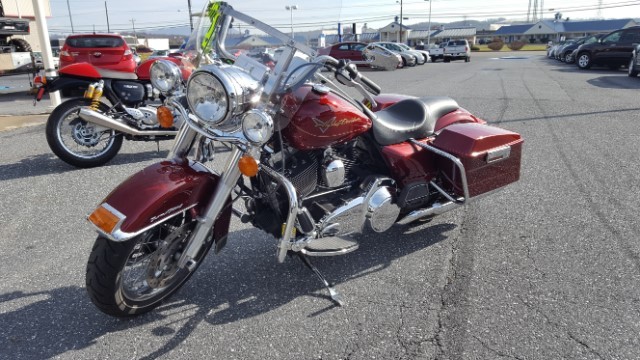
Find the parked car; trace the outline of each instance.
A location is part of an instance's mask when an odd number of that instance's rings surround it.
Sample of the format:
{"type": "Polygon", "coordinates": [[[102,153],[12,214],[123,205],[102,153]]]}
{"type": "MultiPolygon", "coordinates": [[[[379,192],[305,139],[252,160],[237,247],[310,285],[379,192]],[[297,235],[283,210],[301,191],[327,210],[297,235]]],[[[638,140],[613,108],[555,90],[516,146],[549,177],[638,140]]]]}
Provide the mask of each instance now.
{"type": "Polygon", "coordinates": [[[471,53],[469,43],[465,38],[460,40],[454,40],[450,41],[445,45],[444,50],[444,62],[449,62],[455,60],[463,59],[467,62],[469,62],[471,57],[471,53]]]}
{"type": "Polygon", "coordinates": [[[376,42],[375,44],[379,45],[393,52],[398,53],[402,57],[403,61],[403,66],[414,66],[417,64],[423,64],[425,63],[421,53],[415,51],[410,49],[406,51],[404,48],[400,47],[398,43],[388,42],[376,42]]]}
{"type": "Polygon", "coordinates": [[[125,72],[135,72],[136,65],[132,51],[127,44],[122,36],[114,34],[79,34],[68,36],[60,52],[60,68],[75,63],[82,62],[86,62],[98,67],[110,70],[125,72]]]}
{"type": "Polygon", "coordinates": [[[554,53],[554,58],[559,61],[564,61],[564,59],[566,48],[571,46],[577,43],[582,38],[577,38],[573,39],[567,39],[558,47],[554,53]]]}
{"type": "Polygon", "coordinates": [[[628,66],[628,76],[631,77],[637,77],[640,71],[640,44],[638,44],[635,48],[632,53],[632,56],[628,66]]]}
{"type": "Polygon", "coordinates": [[[365,60],[369,63],[372,68],[388,70],[392,70],[403,67],[403,62],[402,57],[398,54],[391,51],[381,46],[374,43],[366,46],[363,52],[363,56],[365,60]]]}
{"type": "Polygon", "coordinates": [[[430,44],[427,49],[427,52],[428,50],[430,56],[431,62],[435,62],[438,59],[443,59],[444,57],[444,48],[446,45],[446,43],[442,43],[438,45],[434,44],[430,44]]]}
{"type": "MultiPolygon", "coordinates": [[[[44,69],[43,59],[42,54],[42,52],[32,52],[32,54],[35,66],[38,69],[44,69]]],[[[54,67],[57,69],[59,68],[60,59],[59,58],[59,51],[53,50],[52,51],[54,67]]]]}
{"type": "Polygon", "coordinates": [[[165,57],[169,55],[170,51],[168,50],[154,50],[148,58],[165,57]]]}
{"type": "Polygon", "coordinates": [[[323,48],[318,50],[318,55],[328,55],[333,57],[337,59],[347,59],[356,62],[361,62],[364,60],[363,55],[363,51],[367,44],[359,42],[341,42],[328,47],[323,48]]]}
{"type": "Polygon", "coordinates": [[[430,59],[429,52],[424,50],[413,49],[407,45],[402,43],[397,43],[397,45],[404,49],[406,51],[411,51],[416,52],[421,54],[424,60],[424,61],[422,64],[429,62],[430,59]]]}
{"type": "Polygon", "coordinates": [[[630,59],[634,50],[635,44],[640,43],[640,25],[628,28],[617,30],[606,35],[596,42],[589,44],[583,44],[579,49],[576,60],[577,66],[581,69],[588,69],[595,65],[602,65],[607,66],[612,69],[618,69],[620,66],[629,64],[630,59]]]}
{"type": "Polygon", "coordinates": [[[593,35],[584,37],[572,44],[567,46],[563,49],[562,58],[561,60],[566,63],[570,64],[574,63],[577,55],[577,50],[581,45],[585,44],[589,44],[598,41],[599,38],[602,37],[602,33],[597,35],[593,35]]]}

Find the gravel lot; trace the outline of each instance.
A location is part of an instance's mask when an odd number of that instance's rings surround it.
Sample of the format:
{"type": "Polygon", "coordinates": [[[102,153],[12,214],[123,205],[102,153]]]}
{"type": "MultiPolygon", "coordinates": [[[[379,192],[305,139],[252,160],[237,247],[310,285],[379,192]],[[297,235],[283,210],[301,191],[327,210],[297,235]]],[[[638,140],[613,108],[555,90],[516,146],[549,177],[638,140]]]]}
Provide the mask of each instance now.
{"type": "Polygon", "coordinates": [[[521,133],[525,139],[521,180],[506,189],[432,221],[411,226],[397,227],[382,235],[363,237],[359,251],[340,257],[314,259],[317,266],[335,283],[347,302],[343,308],[332,306],[318,280],[295,259],[277,264],[274,240],[234,219],[227,248],[219,256],[211,253],[194,277],[170,301],[152,313],[130,320],[117,320],[102,314],[90,303],[84,288],[84,273],[89,252],[96,235],[83,218],[114,187],[131,174],[167,155],[171,143],[139,143],[125,142],[121,153],[106,167],[84,170],[73,169],[50,153],[42,125],[0,132],[0,333],[0,359],[136,359],[140,358],[289,359],[624,359],[640,358],[640,242],[639,210],[640,170],[638,155],[640,132],[640,78],[629,79],[624,72],[599,69],[585,71],[544,58],[539,51],[511,53],[474,53],[471,62],[436,63],[390,72],[366,72],[388,92],[416,95],[446,95],[488,122],[521,133]]]}

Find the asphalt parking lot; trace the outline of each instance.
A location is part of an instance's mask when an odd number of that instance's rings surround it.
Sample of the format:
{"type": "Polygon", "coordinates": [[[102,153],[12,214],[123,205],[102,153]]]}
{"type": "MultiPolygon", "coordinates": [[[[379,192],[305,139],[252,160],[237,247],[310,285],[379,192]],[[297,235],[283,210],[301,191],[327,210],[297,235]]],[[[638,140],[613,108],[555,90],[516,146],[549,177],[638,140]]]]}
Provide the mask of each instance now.
{"type": "Polygon", "coordinates": [[[524,142],[521,180],[503,190],[426,223],[395,227],[383,235],[362,237],[359,251],[340,257],[314,259],[317,266],[333,281],[346,300],[345,307],[334,307],[317,280],[295,259],[277,264],[274,239],[233,219],[228,247],[218,255],[210,254],[193,278],[165,305],[146,315],[130,320],[116,320],[100,313],[89,301],[84,288],[85,263],[96,235],[84,219],[109,191],[131,174],[167,155],[171,144],[125,142],[120,154],[106,167],[76,170],[53,156],[46,143],[43,124],[0,132],[0,331],[0,359],[149,359],[153,358],[286,359],[640,359],[640,221],[640,165],[638,140],[640,136],[640,78],[628,78],[626,72],[597,69],[586,71],[545,58],[541,52],[474,53],[471,62],[434,63],[390,72],[367,71],[366,75],[381,85],[385,92],[415,95],[446,95],[489,123],[523,134],[524,142]]]}

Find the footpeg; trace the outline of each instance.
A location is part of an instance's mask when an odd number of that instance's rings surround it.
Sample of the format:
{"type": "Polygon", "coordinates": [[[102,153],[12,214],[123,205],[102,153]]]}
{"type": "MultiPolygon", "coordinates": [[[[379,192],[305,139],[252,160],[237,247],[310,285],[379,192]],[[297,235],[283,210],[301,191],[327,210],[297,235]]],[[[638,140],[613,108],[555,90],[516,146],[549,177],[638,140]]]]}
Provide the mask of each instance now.
{"type": "Polygon", "coordinates": [[[357,241],[343,237],[322,237],[324,238],[312,239],[300,252],[309,256],[333,256],[346,254],[358,249],[359,245],[357,241]]]}

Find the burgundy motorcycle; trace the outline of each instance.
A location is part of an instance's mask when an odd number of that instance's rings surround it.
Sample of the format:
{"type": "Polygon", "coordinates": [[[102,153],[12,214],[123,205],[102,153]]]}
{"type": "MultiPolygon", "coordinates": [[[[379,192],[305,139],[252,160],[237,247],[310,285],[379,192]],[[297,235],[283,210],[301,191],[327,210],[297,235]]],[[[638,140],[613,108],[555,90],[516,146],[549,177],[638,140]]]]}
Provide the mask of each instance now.
{"type": "Polygon", "coordinates": [[[316,56],[314,51],[261,22],[233,9],[224,2],[208,3],[196,32],[209,35],[188,45],[197,61],[213,46],[221,59],[233,60],[233,65],[220,61],[199,67],[190,77],[186,90],[187,108],[175,98],[171,105],[187,120],[177,136],[170,156],[130,177],[106,197],[88,218],[99,233],[87,265],[86,286],[93,303],[102,311],[113,316],[128,317],[150,311],[179,289],[201,264],[212,246],[219,253],[226,245],[232,213],[277,239],[277,261],[284,262],[288,255],[296,255],[321,279],[334,301],[341,305],[341,297],[318,269],[310,263],[309,257],[342,255],[358,249],[359,243],[351,235],[364,232],[383,233],[396,224],[403,225],[440,214],[519,180],[522,142],[520,134],[490,126],[446,97],[413,98],[408,96],[380,94],[380,88],[350,64],[327,56],[316,56]],[[288,44],[272,70],[247,56],[234,57],[223,47],[231,20],[243,21],[288,44]],[[204,165],[212,159],[211,143],[223,143],[232,149],[226,154],[226,165],[218,171],[204,165]],[[365,99],[357,101],[342,90],[343,86],[355,88],[365,99]],[[331,70],[330,77],[319,72],[323,67],[331,70]],[[235,206],[240,200],[245,204],[241,209],[235,206]]]}
{"type": "Polygon", "coordinates": [[[125,138],[136,141],[148,141],[171,140],[177,134],[180,123],[162,123],[158,115],[158,103],[165,99],[160,94],[158,86],[175,89],[183,87],[182,80],[186,81],[191,73],[190,69],[184,67],[180,57],[162,57],[148,60],[140,64],[134,73],[106,70],[84,62],[68,65],[59,70],[58,76],[46,77],[36,77],[35,82],[37,87],[34,103],[41,100],[45,93],[59,91],[66,96],[75,96],[56,107],[47,120],[46,133],[47,141],[52,151],[61,159],[71,165],[84,168],[99,166],[109,162],[119,151],[125,138]],[[160,82],[153,87],[150,78],[150,68],[160,59],[179,65],[179,72],[183,78],[174,83],[160,82]],[[79,109],[88,106],[94,110],[93,116],[79,117],[79,109]]]}

